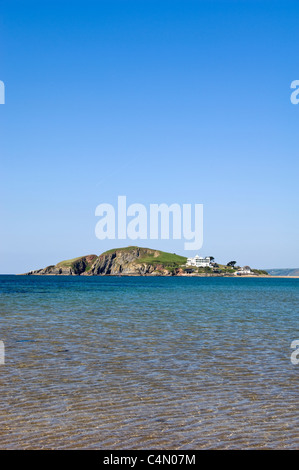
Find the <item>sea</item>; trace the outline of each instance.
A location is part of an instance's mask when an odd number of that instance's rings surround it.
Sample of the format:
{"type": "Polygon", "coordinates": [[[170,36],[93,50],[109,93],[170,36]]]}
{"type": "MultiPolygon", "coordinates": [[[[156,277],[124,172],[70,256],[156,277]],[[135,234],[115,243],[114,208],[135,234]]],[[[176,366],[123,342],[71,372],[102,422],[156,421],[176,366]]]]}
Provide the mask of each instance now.
{"type": "Polygon", "coordinates": [[[257,278],[176,277],[50,276],[0,276],[0,337],[5,353],[0,366],[0,449],[7,449],[233,449],[299,449],[299,415],[298,411],[299,365],[291,360],[292,342],[299,339],[299,279],[257,278]]]}

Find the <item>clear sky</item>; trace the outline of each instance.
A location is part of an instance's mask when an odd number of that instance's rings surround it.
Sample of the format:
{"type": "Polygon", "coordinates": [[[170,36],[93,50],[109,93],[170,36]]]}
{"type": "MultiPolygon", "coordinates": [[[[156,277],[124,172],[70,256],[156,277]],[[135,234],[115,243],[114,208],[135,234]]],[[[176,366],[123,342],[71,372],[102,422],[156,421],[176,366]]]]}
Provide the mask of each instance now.
{"type": "Polygon", "coordinates": [[[83,1],[28,1],[2,0],[0,8],[0,78],[6,86],[6,103],[0,107],[1,196],[0,273],[19,273],[85,254],[98,254],[113,247],[138,244],[190,256],[197,253],[184,251],[183,241],[138,241],[98,240],[95,235],[95,207],[102,202],[116,204],[117,195],[125,195],[130,203],[202,203],[204,207],[204,243],[199,255],[212,255],[220,262],[235,260],[240,264],[267,268],[299,266],[298,176],[299,172],[299,105],[290,104],[291,82],[299,78],[298,56],[299,38],[299,1],[165,1],[161,0],[83,1]]]}

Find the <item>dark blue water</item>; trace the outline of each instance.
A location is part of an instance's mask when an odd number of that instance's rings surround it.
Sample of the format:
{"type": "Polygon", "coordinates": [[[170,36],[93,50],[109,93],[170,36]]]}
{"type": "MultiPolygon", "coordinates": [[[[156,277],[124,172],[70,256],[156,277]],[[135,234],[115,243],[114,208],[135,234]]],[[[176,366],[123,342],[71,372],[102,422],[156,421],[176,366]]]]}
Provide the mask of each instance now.
{"type": "Polygon", "coordinates": [[[122,449],[299,448],[298,409],[299,366],[291,363],[291,342],[299,337],[299,279],[123,277],[52,277],[0,276],[0,339],[5,343],[5,364],[0,366],[0,448],[5,449],[77,448],[122,449]]]}

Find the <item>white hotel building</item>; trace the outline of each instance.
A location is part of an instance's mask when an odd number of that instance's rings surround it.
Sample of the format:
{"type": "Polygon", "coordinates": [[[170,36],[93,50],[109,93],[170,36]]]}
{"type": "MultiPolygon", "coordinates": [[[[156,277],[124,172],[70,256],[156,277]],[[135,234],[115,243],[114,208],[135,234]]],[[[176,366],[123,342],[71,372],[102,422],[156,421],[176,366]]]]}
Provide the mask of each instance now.
{"type": "Polygon", "coordinates": [[[187,261],[186,266],[205,267],[209,267],[210,265],[210,257],[206,257],[204,258],[197,255],[193,258],[188,258],[187,261]]]}

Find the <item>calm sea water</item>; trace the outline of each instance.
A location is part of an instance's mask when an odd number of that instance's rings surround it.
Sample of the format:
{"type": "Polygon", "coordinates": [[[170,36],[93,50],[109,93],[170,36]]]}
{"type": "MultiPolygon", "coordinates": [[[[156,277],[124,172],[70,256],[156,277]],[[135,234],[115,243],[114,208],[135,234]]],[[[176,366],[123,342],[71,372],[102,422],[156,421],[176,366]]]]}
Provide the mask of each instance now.
{"type": "Polygon", "coordinates": [[[299,279],[162,278],[140,277],[42,277],[0,276],[0,338],[5,344],[5,364],[0,366],[0,449],[200,449],[299,448],[298,412],[299,366],[293,365],[290,360],[292,340],[299,339],[299,279]]]}

